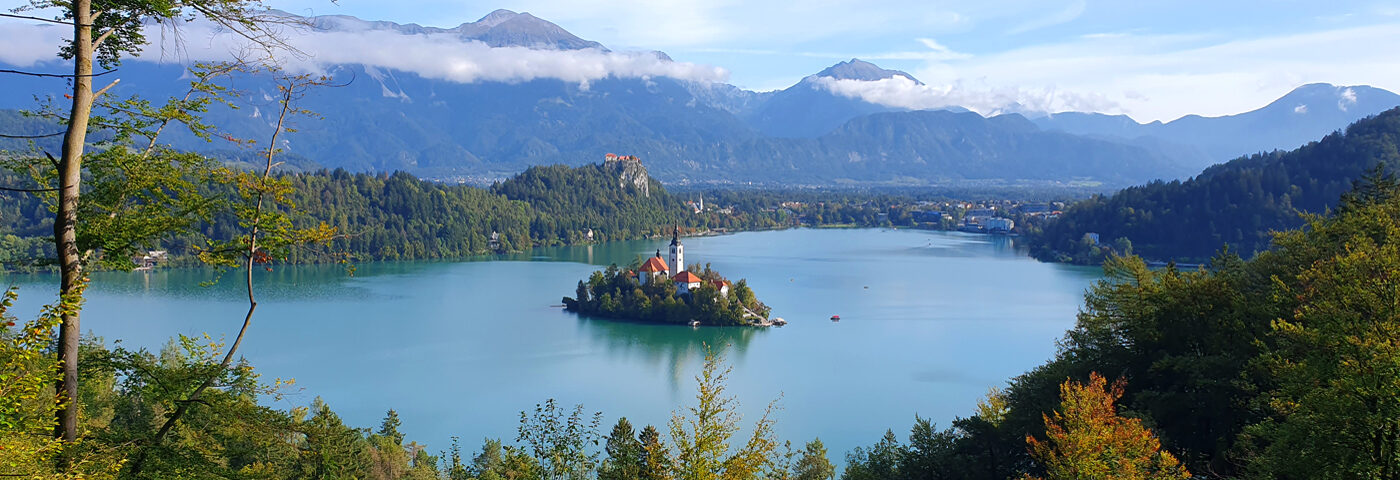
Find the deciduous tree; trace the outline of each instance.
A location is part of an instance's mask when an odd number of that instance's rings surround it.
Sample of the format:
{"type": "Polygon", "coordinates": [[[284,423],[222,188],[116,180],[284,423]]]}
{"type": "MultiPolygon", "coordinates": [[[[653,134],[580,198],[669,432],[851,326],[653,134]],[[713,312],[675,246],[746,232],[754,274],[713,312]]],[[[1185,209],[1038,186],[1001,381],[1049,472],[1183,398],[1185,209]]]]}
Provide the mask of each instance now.
{"type": "Polygon", "coordinates": [[[722,358],[713,351],[708,351],[702,371],[696,378],[697,384],[696,405],[673,414],[670,427],[675,453],[674,458],[673,477],[682,480],[743,479],[757,476],[771,460],[778,446],[773,430],[774,422],[770,416],[776,404],[772,402],[754,426],[748,441],[736,450],[731,450],[731,440],[738,430],[739,415],[737,401],[725,392],[727,378],[731,369],[723,364],[722,358]]]}
{"type": "MultiPolygon", "coordinates": [[[[85,171],[84,156],[95,101],[116,84],[117,79],[99,89],[94,90],[94,80],[113,71],[96,72],[94,66],[115,67],[124,56],[139,52],[146,43],[144,25],[146,21],[176,22],[195,17],[204,18],[266,47],[281,45],[281,41],[266,28],[268,22],[281,22],[267,13],[259,0],[118,1],[109,0],[31,0],[30,5],[15,9],[13,13],[59,11],[57,18],[33,18],[73,26],[73,35],[60,49],[59,56],[72,62],[70,105],[64,119],[66,126],[59,158],[50,157],[56,174],[56,203],[53,230],[60,274],[59,298],[81,296],[84,264],[88,254],[80,249],[78,238],[83,177],[85,171]]],[[[79,407],[77,396],[81,300],[61,314],[58,355],[62,374],[57,387],[66,406],[59,412],[55,435],[65,441],[76,440],[79,407]]]]}
{"type": "Polygon", "coordinates": [[[1061,386],[1061,404],[1059,410],[1044,416],[1047,437],[1044,441],[1028,435],[1026,439],[1032,456],[1040,462],[1050,480],[1090,480],[1094,479],[1135,480],[1188,479],[1190,475],[1174,456],[1162,449],[1158,440],[1139,420],[1118,415],[1114,402],[1123,395],[1124,382],[1120,381],[1109,386],[1103,376],[1093,372],[1086,384],[1068,380],[1061,386]]]}

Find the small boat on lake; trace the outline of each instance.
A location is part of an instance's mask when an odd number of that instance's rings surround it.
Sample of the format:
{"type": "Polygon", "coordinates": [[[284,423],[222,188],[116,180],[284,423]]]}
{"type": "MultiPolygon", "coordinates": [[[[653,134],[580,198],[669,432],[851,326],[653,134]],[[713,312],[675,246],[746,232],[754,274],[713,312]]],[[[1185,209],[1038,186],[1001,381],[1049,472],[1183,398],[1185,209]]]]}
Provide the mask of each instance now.
{"type": "Polygon", "coordinates": [[[693,320],[688,323],[689,326],[696,327],[700,326],[701,323],[697,320],[693,320]]]}
{"type": "Polygon", "coordinates": [[[838,315],[832,315],[830,318],[831,321],[836,322],[840,321],[841,317],[838,315]]]}
{"type": "Polygon", "coordinates": [[[776,318],[772,320],[772,325],[777,326],[783,326],[787,324],[787,321],[781,317],[776,318]]]}

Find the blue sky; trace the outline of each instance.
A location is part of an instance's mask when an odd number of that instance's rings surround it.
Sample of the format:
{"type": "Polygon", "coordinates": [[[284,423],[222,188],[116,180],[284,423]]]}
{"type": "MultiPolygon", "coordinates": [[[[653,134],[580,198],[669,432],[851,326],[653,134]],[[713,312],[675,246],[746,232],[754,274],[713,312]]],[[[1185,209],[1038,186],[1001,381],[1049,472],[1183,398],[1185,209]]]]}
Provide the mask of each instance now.
{"type": "Polygon", "coordinates": [[[295,13],[346,14],[369,18],[447,27],[474,20],[497,8],[525,11],[556,23],[575,34],[623,50],[662,50],[678,60],[727,68],[730,84],[760,90],[783,88],[838,61],[857,57],[907,72],[932,85],[1042,99],[1050,109],[1086,109],[1129,114],[1140,120],[1169,119],[1188,113],[1219,115],[1254,109],[1304,83],[1367,84],[1400,91],[1400,15],[1400,5],[1393,2],[1272,0],[1264,1],[914,0],[879,1],[859,0],[760,1],[748,0],[621,0],[605,2],[566,0],[506,0],[498,3],[433,0],[342,0],[337,4],[302,0],[275,3],[295,13]]]}
{"type": "Polygon", "coordinates": [[[497,8],[532,13],[583,37],[622,51],[662,50],[678,61],[724,68],[727,82],[756,91],[784,88],[834,63],[856,57],[909,73],[929,85],[918,90],[909,85],[883,85],[879,94],[891,104],[923,105],[929,95],[966,104],[971,108],[1012,101],[1043,111],[1079,110],[1129,114],[1139,121],[1170,120],[1186,114],[1223,115],[1255,109],[1305,83],[1366,84],[1400,92],[1400,27],[1400,4],[1366,0],[1325,2],[1290,0],[1255,1],[925,0],[807,0],[803,2],[754,0],[502,0],[498,2],[431,0],[339,0],[268,0],[267,5],[304,15],[346,14],[368,19],[448,27],[475,20],[497,8]]]}

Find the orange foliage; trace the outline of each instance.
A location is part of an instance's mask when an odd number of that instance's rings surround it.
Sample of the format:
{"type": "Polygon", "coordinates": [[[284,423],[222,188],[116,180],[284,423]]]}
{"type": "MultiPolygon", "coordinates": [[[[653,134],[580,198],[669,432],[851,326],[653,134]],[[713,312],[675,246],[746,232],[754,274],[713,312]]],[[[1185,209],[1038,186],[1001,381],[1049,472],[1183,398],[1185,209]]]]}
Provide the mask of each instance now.
{"type": "Polygon", "coordinates": [[[1028,434],[1027,441],[1031,455],[1044,466],[1050,480],[1074,479],[1079,480],[1101,479],[1128,480],[1188,479],[1190,475],[1174,456],[1161,449],[1160,441],[1138,420],[1117,415],[1115,403],[1123,394],[1125,382],[1121,379],[1109,386],[1103,376],[1093,372],[1087,384],[1067,380],[1061,387],[1061,407],[1051,415],[1044,415],[1047,439],[1041,441],[1028,434]]]}

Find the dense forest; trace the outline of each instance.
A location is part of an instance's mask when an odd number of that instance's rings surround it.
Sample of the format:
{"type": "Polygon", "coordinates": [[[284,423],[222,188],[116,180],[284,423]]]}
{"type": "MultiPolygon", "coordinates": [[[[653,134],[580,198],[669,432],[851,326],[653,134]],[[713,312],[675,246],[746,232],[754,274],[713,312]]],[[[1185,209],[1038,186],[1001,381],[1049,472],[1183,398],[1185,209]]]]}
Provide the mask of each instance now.
{"type": "Polygon", "coordinates": [[[660,183],[649,176],[638,159],[611,161],[574,168],[561,165],[529,168],[516,176],[492,186],[489,191],[505,198],[524,202],[532,208],[533,214],[529,225],[531,238],[543,245],[629,239],[660,233],[666,226],[680,223],[693,224],[699,219],[687,215],[686,207],[681,200],[668,193],[660,183]],[[593,232],[593,238],[585,238],[589,231],[593,232]]]}
{"type": "MultiPolygon", "coordinates": [[[[455,258],[477,254],[526,250],[534,246],[628,239],[660,234],[669,225],[697,226],[705,222],[652,179],[646,196],[633,185],[620,185],[616,173],[596,164],[575,168],[559,166],[534,167],[489,189],[424,181],[406,173],[382,174],[349,173],[343,170],[280,174],[290,189],[288,215],[295,226],[308,227],[324,223],[341,234],[316,246],[292,250],[286,260],[294,263],[455,258]]],[[[52,247],[44,245],[52,234],[52,212],[40,197],[20,192],[0,193],[0,213],[6,221],[0,229],[0,261],[8,269],[32,268],[52,256],[52,247]]],[[[168,250],[178,258],[201,247],[199,238],[226,238],[241,227],[235,217],[223,214],[203,222],[197,235],[174,235],[148,246],[168,250]]],[[[212,183],[204,186],[207,198],[228,197],[231,186],[212,183]]],[[[1,178],[7,185],[24,185],[27,180],[17,174],[1,178]]],[[[756,221],[759,227],[776,226],[765,217],[756,221]]],[[[724,222],[732,227],[747,228],[755,224],[724,222]]]]}
{"type": "MultiPolygon", "coordinates": [[[[644,177],[644,188],[622,180],[623,168],[602,163],[578,167],[554,166],[534,167],[485,189],[423,180],[402,172],[391,174],[352,173],[342,170],[288,171],[276,175],[289,188],[289,218],[296,227],[309,228],[324,224],[340,233],[329,240],[291,250],[283,261],[294,263],[357,262],[388,260],[450,259],[490,253],[523,251],[536,246],[568,245],[661,236],[674,224],[696,231],[739,231],[814,226],[955,228],[956,221],[930,221],[919,216],[932,208],[957,216],[959,209],[929,205],[952,201],[951,192],[860,190],[692,190],[675,195],[651,177],[644,177]],[[706,203],[703,212],[685,201],[706,203]]],[[[45,267],[52,257],[52,213],[42,197],[23,192],[0,192],[0,266],[7,270],[31,270],[45,267]]],[[[203,222],[193,234],[171,235],[146,246],[171,251],[175,265],[197,265],[190,254],[203,246],[200,238],[226,238],[241,227],[233,216],[215,215],[203,222]]],[[[226,198],[232,193],[229,185],[212,182],[201,187],[206,198],[226,198]]],[[[0,186],[24,186],[33,182],[21,174],[0,174],[0,186]]],[[[219,163],[233,170],[250,162],[231,155],[219,163]]],[[[1016,216],[1018,224],[1028,226],[1034,223],[1016,216]]]]}
{"type": "MultiPolygon", "coordinates": [[[[1084,381],[1094,372],[1123,382],[1118,407],[1154,430],[1162,445],[1198,476],[1233,478],[1394,478],[1400,467],[1400,387],[1395,386],[1400,354],[1392,339],[1400,325],[1400,192],[1392,178],[1374,178],[1345,196],[1330,217],[1308,216],[1306,226],[1274,235],[1272,246],[1248,261],[1232,253],[1220,254],[1201,270],[1151,269],[1139,257],[1111,258],[1104,266],[1107,277],[1087,293],[1084,309],[1053,360],[1012,380],[1005,390],[992,392],[975,414],[939,431],[924,421],[916,422],[906,444],[893,435],[850,455],[845,478],[1006,478],[1055,470],[1029,450],[1026,438],[1045,438],[1049,412],[1064,411],[1056,387],[1068,378],[1084,381]]],[[[1111,466],[1106,439],[1080,437],[1069,443],[1089,448],[1062,459],[1080,462],[1079,475],[1050,478],[1177,478],[1084,476],[1096,466],[1111,466]]]]}
{"type": "Polygon", "coordinates": [[[1129,244],[1132,252],[1151,259],[1203,261],[1225,246],[1248,257],[1267,248],[1271,240],[1270,232],[1297,228],[1305,223],[1299,212],[1321,213],[1336,206],[1337,199],[1360,177],[1379,164],[1391,168],[1400,166],[1400,109],[1393,109],[1350,125],[1344,132],[1338,132],[1293,151],[1256,154],[1211,167],[1189,181],[1156,182],[1126,189],[1112,196],[1096,196],[1072,206],[1058,220],[1043,227],[1043,234],[1034,238],[1034,255],[1044,260],[1092,263],[1103,260],[1107,246],[1122,254],[1129,244]],[[1085,238],[1086,233],[1097,233],[1100,246],[1085,238]]]}

